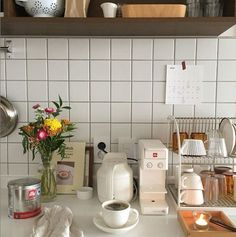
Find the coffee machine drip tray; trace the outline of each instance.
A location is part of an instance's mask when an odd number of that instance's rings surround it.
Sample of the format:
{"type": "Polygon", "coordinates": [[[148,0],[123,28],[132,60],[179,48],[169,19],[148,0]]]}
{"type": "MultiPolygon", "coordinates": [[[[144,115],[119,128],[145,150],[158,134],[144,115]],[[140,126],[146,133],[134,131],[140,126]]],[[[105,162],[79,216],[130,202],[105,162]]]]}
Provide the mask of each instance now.
{"type": "Polygon", "coordinates": [[[168,208],[169,208],[165,200],[163,199],[140,199],[140,205],[142,214],[151,215],[164,215],[168,214],[168,208]]]}

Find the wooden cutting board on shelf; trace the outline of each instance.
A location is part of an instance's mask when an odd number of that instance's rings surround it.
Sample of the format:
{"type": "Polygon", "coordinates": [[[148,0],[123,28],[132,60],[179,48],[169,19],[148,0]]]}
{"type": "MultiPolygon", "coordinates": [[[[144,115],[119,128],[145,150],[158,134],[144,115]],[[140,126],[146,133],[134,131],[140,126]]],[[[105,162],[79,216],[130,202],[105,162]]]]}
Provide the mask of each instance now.
{"type": "Polygon", "coordinates": [[[184,17],[186,12],[186,5],[180,4],[123,4],[121,8],[123,17],[184,17]]]}

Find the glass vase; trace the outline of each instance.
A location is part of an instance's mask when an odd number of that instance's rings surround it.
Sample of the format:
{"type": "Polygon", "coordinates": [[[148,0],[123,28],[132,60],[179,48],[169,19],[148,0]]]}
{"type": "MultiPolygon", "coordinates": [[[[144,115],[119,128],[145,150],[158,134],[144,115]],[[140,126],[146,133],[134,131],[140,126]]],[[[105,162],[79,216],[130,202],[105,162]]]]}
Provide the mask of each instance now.
{"type": "Polygon", "coordinates": [[[43,161],[43,166],[41,170],[40,169],[41,177],[41,201],[44,202],[49,202],[55,200],[56,196],[57,188],[56,190],[56,185],[55,170],[50,161],[43,161]]]}

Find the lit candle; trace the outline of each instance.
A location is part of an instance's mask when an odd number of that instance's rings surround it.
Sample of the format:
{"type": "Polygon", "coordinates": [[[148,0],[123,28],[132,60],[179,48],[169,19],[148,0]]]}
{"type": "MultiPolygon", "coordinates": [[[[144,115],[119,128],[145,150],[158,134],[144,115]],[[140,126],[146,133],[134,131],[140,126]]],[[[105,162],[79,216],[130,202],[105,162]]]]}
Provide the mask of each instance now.
{"type": "Polygon", "coordinates": [[[204,214],[200,214],[199,218],[195,221],[195,224],[197,228],[203,230],[204,229],[208,229],[208,221],[204,218],[206,218],[204,214]]]}

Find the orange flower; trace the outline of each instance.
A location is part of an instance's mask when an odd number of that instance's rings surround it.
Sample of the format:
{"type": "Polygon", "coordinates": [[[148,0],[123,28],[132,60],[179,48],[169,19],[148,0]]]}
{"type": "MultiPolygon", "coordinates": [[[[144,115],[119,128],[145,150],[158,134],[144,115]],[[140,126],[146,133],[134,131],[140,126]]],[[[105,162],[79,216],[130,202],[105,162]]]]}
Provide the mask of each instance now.
{"type": "Polygon", "coordinates": [[[67,119],[62,119],[61,122],[63,125],[68,125],[72,123],[67,119]]]}
{"type": "Polygon", "coordinates": [[[35,129],[33,128],[35,127],[29,125],[23,126],[22,130],[23,129],[26,133],[29,133],[33,131],[35,129]]]}

